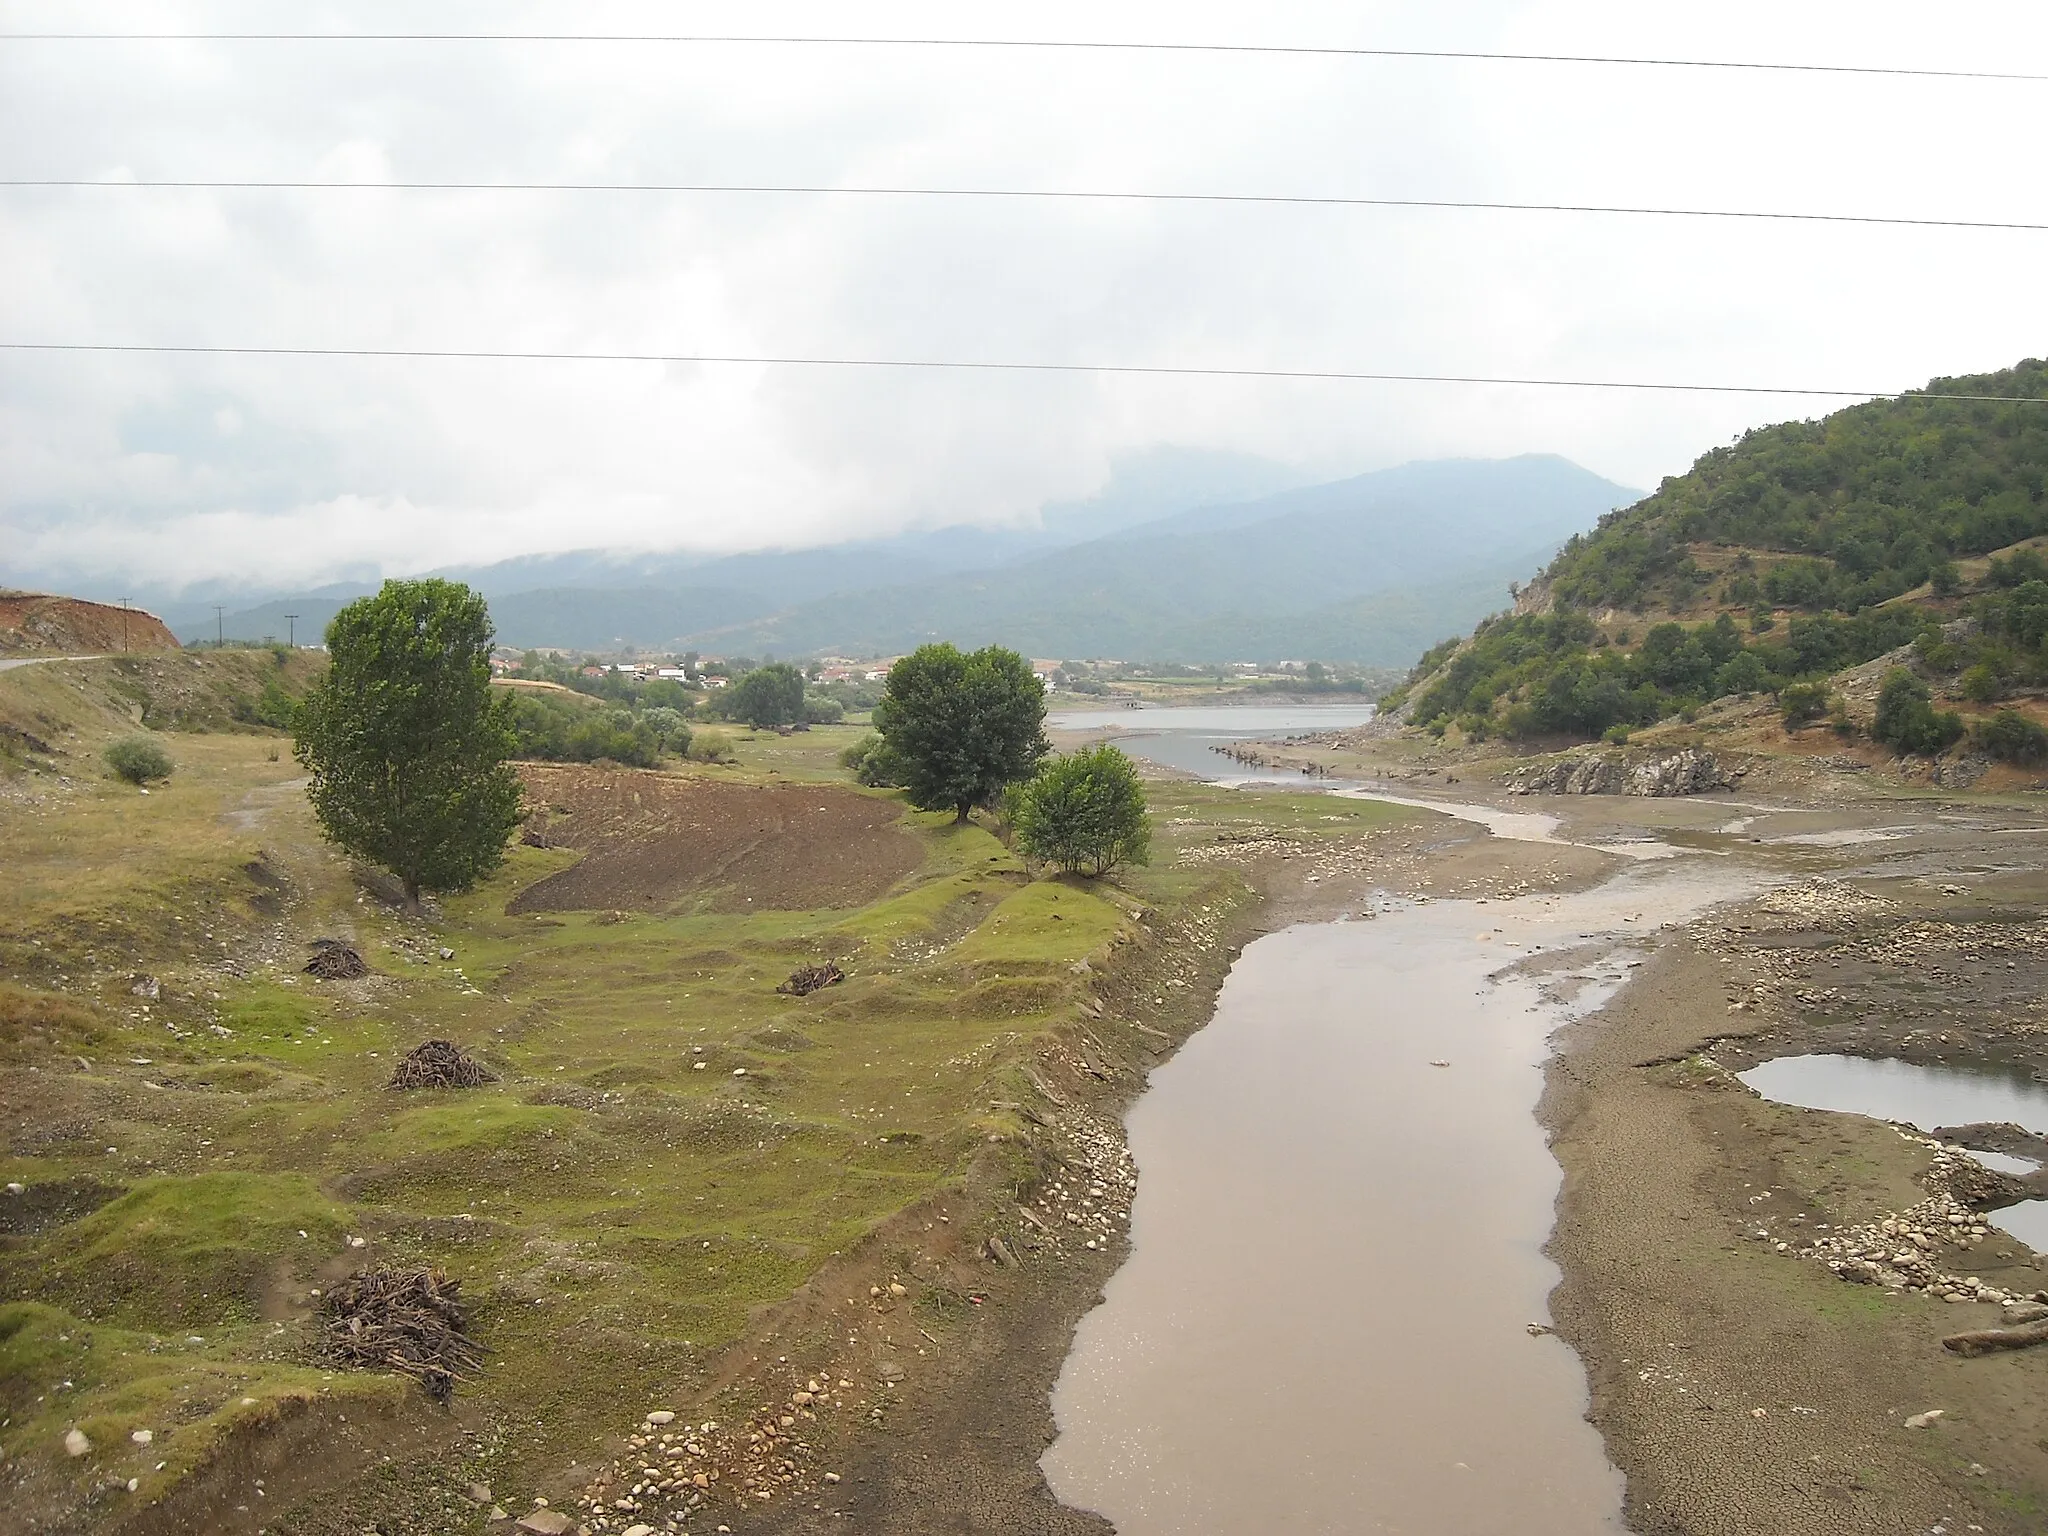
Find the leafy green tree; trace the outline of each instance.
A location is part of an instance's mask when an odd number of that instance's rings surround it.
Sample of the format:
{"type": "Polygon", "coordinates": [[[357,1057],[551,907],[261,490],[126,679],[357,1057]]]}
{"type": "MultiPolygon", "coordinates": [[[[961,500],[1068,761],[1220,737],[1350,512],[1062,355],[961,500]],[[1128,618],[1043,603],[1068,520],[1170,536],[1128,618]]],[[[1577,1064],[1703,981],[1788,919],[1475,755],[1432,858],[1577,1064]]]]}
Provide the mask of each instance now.
{"type": "Polygon", "coordinates": [[[1972,729],[1973,743],[1993,757],[2016,764],[2038,764],[2048,759],[2048,730],[2015,709],[2008,708],[1997,711],[1988,721],[1981,722],[1972,729]]]}
{"type": "Polygon", "coordinates": [[[1880,689],[1871,732],[1872,738],[1902,754],[1933,755],[1944,750],[1963,735],[1964,725],[1958,714],[1934,711],[1929,688],[1905,668],[1894,668],[1888,673],[1880,689]]]}
{"type": "Polygon", "coordinates": [[[731,717],[756,728],[771,728],[794,725],[805,720],[803,673],[788,663],[771,663],[746,673],[733,684],[725,701],[725,712],[731,717]]]}
{"type": "Polygon", "coordinates": [[[1105,743],[1051,759],[1016,795],[1013,819],[1018,847],[1031,858],[1069,872],[1085,872],[1098,878],[1121,864],[1148,861],[1150,830],[1142,784],[1130,759],[1115,746],[1105,743]]]}
{"type": "Polygon", "coordinates": [[[408,910],[418,912],[422,890],[466,890],[500,866],[509,835],[520,819],[520,781],[508,761],[515,749],[510,698],[492,695],[488,660],[494,635],[484,598],[458,582],[387,581],[378,595],[353,602],[339,612],[326,630],[331,665],[297,710],[295,754],[312,776],[309,797],[326,836],[348,853],[388,868],[403,883],[408,910]]]}
{"type": "Polygon", "coordinates": [[[640,720],[653,734],[662,749],[679,754],[687,754],[691,736],[690,727],[680,711],[666,706],[658,706],[642,710],[640,720]]]}
{"type": "Polygon", "coordinates": [[[924,645],[892,666],[885,695],[872,714],[895,773],[919,809],[952,809],[963,823],[975,807],[992,804],[1008,784],[1028,778],[1049,747],[1043,732],[1045,689],[1019,654],[993,645],[966,656],[949,643],[924,645]]]}
{"type": "Polygon", "coordinates": [[[104,760],[117,776],[139,786],[170,777],[174,766],[171,758],[155,738],[145,735],[132,735],[115,740],[104,751],[104,760]]]}

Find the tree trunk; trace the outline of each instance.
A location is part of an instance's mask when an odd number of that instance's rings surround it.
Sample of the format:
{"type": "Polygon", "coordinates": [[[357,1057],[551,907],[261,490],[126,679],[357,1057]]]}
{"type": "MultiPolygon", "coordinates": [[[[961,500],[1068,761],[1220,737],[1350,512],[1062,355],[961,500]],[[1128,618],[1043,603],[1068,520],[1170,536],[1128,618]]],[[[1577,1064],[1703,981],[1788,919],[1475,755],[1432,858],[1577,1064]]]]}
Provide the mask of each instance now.
{"type": "Polygon", "coordinates": [[[964,825],[970,821],[972,806],[971,802],[958,804],[955,825],[964,825]]]}
{"type": "Polygon", "coordinates": [[[402,877],[405,891],[405,911],[412,916],[419,916],[422,911],[420,880],[414,875],[408,874],[402,877]]]}

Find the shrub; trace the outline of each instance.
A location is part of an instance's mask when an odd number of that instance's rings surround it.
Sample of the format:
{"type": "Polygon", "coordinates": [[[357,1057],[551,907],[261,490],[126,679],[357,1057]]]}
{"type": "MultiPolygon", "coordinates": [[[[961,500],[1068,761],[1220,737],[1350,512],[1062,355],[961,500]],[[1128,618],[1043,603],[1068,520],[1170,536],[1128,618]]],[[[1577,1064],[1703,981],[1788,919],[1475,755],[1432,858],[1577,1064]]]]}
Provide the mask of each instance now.
{"type": "Polygon", "coordinates": [[[666,705],[641,710],[640,721],[651,731],[662,750],[687,756],[692,734],[688,723],[679,711],[666,705]]]}
{"type": "Polygon", "coordinates": [[[1887,676],[1881,688],[1871,732],[1872,738],[1904,755],[1935,755],[1953,744],[1963,734],[1964,726],[1959,714],[1934,711],[1929,688],[1905,668],[1894,668],[1887,676]]]}
{"type": "Polygon", "coordinates": [[[1998,698],[2003,691],[2003,683],[1996,668],[1988,662],[1980,662],[1964,671],[1959,681],[1960,690],[1965,698],[1978,703],[1989,703],[1998,698]]]}
{"type": "Polygon", "coordinates": [[[140,785],[170,777],[174,767],[172,760],[162,746],[151,736],[133,735],[114,741],[104,751],[104,760],[118,777],[133,784],[140,785]]]}
{"type": "Polygon", "coordinates": [[[710,763],[729,761],[733,756],[731,740],[727,734],[715,729],[707,729],[694,733],[686,753],[691,758],[710,763]]]}
{"type": "Polygon", "coordinates": [[[2048,759],[2048,730],[2014,709],[2001,709],[1988,720],[1977,723],[1971,732],[1974,744],[1989,755],[2002,761],[2018,764],[2038,764],[2048,759]]]}
{"type": "Polygon", "coordinates": [[[1618,723],[1611,726],[1603,733],[1602,740],[1611,745],[1624,746],[1628,744],[1631,736],[1631,729],[1625,724],[1618,723]]]}
{"type": "Polygon", "coordinates": [[[1828,690],[1824,684],[1816,683],[1790,684],[1779,692],[1781,720],[1788,729],[1793,729],[1820,719],[1828,712],[1829,704],[1828,690]]]}
{"type": "Polygon", "coordinates": [[[857,782],[870,787],[901,787],[897,767],[880,733],[871,732],[841,751],[838,758],[840,765],[851,772],[857,782]]]}
{"type": "Polygon", "coordinates": [[[1122,863],[1145,863],[1149,854],[1149,825],[1142,786],[1131,760],[1115,747],[1106,743],[1057,757],[1043,767],[1014,798],[1014,822],[1018,847],[1029,857],[1069,872],[1083,872],[1099,877],[1122,863]]]}
{"type": "Polygon", "coordinates": [[[806,694],[803,703],[803,718],[806,723],[814,725],[826,725],[842,723],[845,713],[844,705],[838,699],[816,694],[806,694]]]}

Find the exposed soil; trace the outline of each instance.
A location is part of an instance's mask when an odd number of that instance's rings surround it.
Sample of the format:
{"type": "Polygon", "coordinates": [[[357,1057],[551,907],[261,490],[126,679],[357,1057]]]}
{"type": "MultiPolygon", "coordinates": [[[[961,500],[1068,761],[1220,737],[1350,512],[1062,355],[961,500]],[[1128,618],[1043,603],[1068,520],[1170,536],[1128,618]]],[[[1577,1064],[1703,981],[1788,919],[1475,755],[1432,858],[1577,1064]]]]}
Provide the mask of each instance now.
{"type": "Polygon", "coordinates": [[[180,649],[179,642],[157,617],[141,610],[53,595],[0,590],[0,655],[44,653],[63,654],[101,654],[109,652],[180,649]]]}
{"type": "Polygon", "coordinates": [[[522,768],[533,812],[527,826],[550,846],[584,851],[578,864],[523,889],[507,909],[514,913],[587,910],[664,910],[695,901],[721,911],[835,909],[871,902],[917,868],[923,855],[917,841],[902,828],[899,804],[833,786],[758,785],[637,770],[530,764],[522,768]]]}
{"type": "MultiPolygon", "coordinates": [[[[1553,1314],[1588,1366],[1595,1421],[1627,1477],[1631,1528],[1648,1533],[2039,1531],[2048,1507],[2048,1358],[2036,1352],[1962,1361],[1940,1347],[1956,1331],[1997,1325],[1999,1308],[1846,1281],[1799,1251],[1827,1233],[1880,1222],[1928,1197],[1935,1153],[1878,1122],[1766,1103],[1733,1078],[1732,1071],[1778,1055],[1831,1052],[2043,1070],[2048,1060],[2038,1003],[2047,974],[2035,893],[2011,877],[1946,884],[1870,871],[1853,880],[1803,881],[1667,940],[1630,989],[1567,1037],[1541,1111],[1567,1178],[1550,1251],[1565,1271],[1553,1314]]],[[[2021,1295],[2048,1284],[2041,1259],[1999,1232],[1937,1247],[1933,1265],[2021,1295]]],[[[2024,851],[1998,837],[2003,861],[2024,851]]],[[[1886,862],[1916,863],[1906,848],[1886,862]]]]}

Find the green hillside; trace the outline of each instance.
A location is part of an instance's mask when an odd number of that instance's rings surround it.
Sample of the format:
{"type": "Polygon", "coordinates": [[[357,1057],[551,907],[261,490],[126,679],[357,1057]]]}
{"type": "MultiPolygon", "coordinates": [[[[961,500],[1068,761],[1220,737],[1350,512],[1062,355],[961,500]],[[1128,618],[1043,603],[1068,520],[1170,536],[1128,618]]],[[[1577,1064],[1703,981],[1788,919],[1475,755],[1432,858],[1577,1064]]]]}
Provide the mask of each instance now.
{"type": "Polygon", "coordinates": [[[2031,360],[2003,372],[1936,380],[1923,392],[1851,407],[1823,419],[1763,427],[1701,457],[1687,475],[1666,481],[1655,494],[1602,520],[1595,532],[1573,539],[1545,575],[1558,605],[1582,609],[1683,608],[1714,579],[1692,553],[1696,543],[1726,544],[1794,557],[1731,585],[1727,597],[1816,611],[1856,612],[1927,582],[1958,557],[1982,554],[2048,531],[2048,411],[2032,403],[1941,402],[1941,395],[2005,395],[2048,399],[2048,362],[2031,360]]]}
{"type": "MultiPolygon", "coordinates": [[[[1997,732],[1975,738],[2011,757],[2033,750],[2019,723],[2033,694],[2048,684],[2048,562],[2025,542],[2048,534],[2048,404],[2048,363],[2032,360],[2000,373],[1937,380],[1921,393],[1849,407],[1822,420],[1763,427],[1703,456],[1690,472],[1571,540],[1543,574],[1521,613],[1488,619],[1466,640],[1440,644],[1386,702],[1426,729],[1526,739],[1618,735],[1729,695],[1774,693],[1790,719],[1829,711],[1829,676],[1912,643],[1918,718],[1933,708],[1932,693],[1980,707],[2011,700],[1997,732]],[[2011,403],[1941,399],[1984,394],[2020,397],[2011,403]]],[[[1964,726],[1935,710],[1936,722],[1887,744],[1953,742],[1964,726]]]]}

